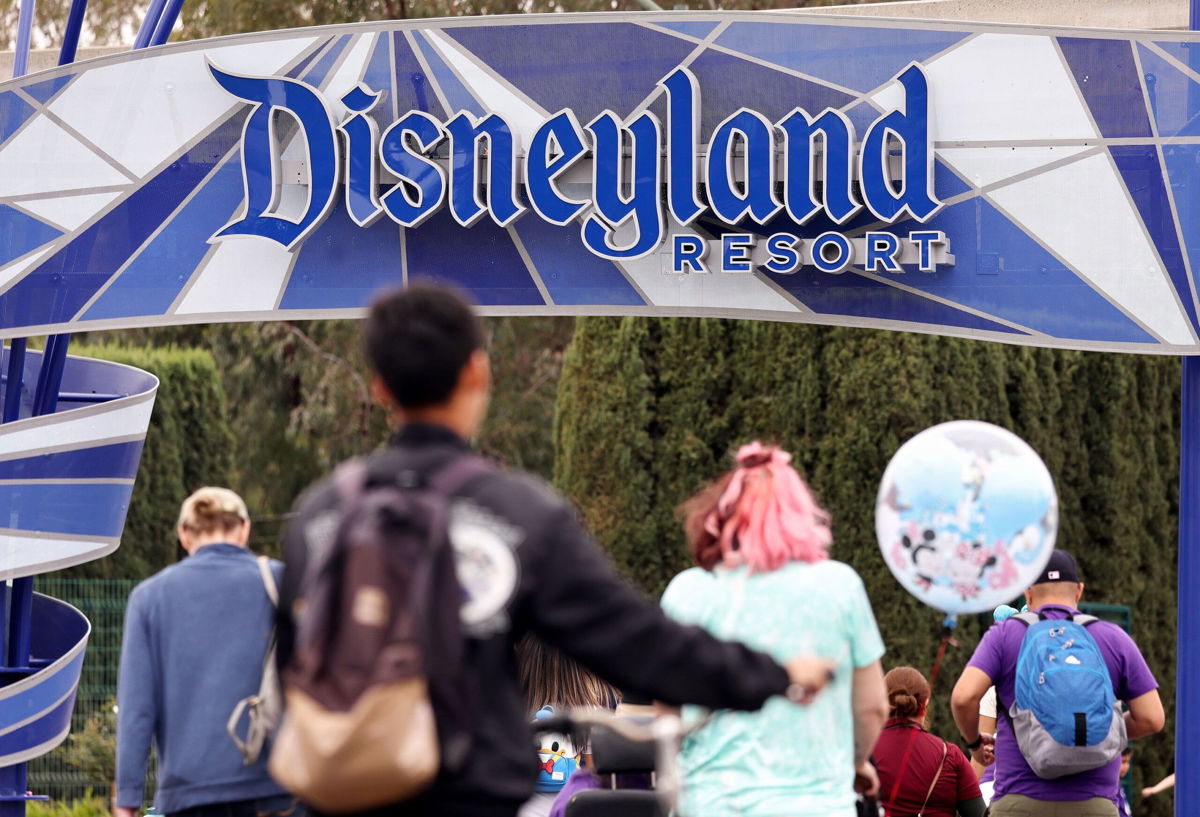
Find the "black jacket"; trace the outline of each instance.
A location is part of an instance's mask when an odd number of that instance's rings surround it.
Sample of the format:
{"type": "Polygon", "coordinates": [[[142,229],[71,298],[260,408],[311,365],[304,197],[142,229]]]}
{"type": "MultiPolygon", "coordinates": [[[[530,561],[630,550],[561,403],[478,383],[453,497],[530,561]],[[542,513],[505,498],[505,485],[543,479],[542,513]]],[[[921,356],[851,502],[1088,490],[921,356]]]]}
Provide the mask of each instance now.
{"type": "MultiPolygon", "coordinates": [[[[465,772],[454,779],[440,779],[424,799],[433,813],[488,814],[497,806],[509,810],[530,797],[537,769],[529,715],[517,682],[514,643],[530,630],[620,689],[673,704],[691,703],[714,708],[754,710],[771,696],[786,692],[787,672],[771,658],[739,644],[719,641],[701,630],[672,622],[654,605],[619,577],[563,499],[541,481],[520,473],[499,470],[468,483],[455,503],[451,531],[466,596],[462,615],[468,634],[468,660],[478,680],[478,718],[474,746],[465,772]]],[[[279,629],[279,659],[282,667],[291,655],[294,630],[291,615],[310,547],[332,536],[336,495],[328,478],[310,488],[299,500],[297,514],[285,534],[279,629]]],[[[404,428],[390,440],[389,462],[394,463],[396,449],[407,469],[426,474],[470,449],[462,439],[444,427],[413,424],[404,428]]]]}

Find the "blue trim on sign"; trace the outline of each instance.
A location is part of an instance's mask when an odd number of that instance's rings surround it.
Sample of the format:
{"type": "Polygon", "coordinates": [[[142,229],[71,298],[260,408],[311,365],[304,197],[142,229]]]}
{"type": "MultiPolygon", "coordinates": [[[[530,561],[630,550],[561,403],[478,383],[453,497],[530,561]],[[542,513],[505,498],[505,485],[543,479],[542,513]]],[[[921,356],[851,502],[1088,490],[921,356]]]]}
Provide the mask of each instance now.
{"type": "MultiPolygon", "coordinates": [[[[0,725],[9,725],[31,717],[51,707],[61,698],[69,693],[78,683],[86,651],[81,650],[71,661],[65,664],[52,674],[44,671],[37,675],[37,683],[11,697],[0,699],[0,725]]],[[[56,659],[61,656],[46,656],[47,658],[56,659]]]]}
{"type": "Polygon", "coordinates": [[[774,122],[784,117],[797,107],[815,113],[829,107],[840,108],[853,101],[854,97],[829,87],[778,71],[743,58],[720,52],[705,51],[687,66],[699,81],[702,103],[702,140],[706,142],[717,125],[743,106],[757,112],[774,122]]]}
{"type": "MultiPolygon", "coordinates": [[[[1178,60],[1184,65],[1192,65],[1190,50],[1193,43],[1186,41],[1155,41],[1154,44],[1162,49],[1170,55],[1178,60]]],[[[1200,47],[1199,43],[1196,47],[1200,47]]]]}
{"type": "Polygon", "coordinates": [[[332,46],[326,51],[312,68],[304,73],[302,77],[304,81],[312,85],[320,86],[325,80],[333,69],[338,59],[349,43],[353,35],[349,34],[344,34],[339,36],[332,46]]]}
{"type": "Polygon", "coordinates": [[[1058,37],[1058,44],[1074,76],[1076,84],[1091,110],[1092,115],[1103,136],[1109,138],[1150,137],[1151,133],[1141,82],[1130,41],[1068,37],[1058,37]]]}
{"type": "MultiPolygon", "coordinates": [[[[396,106],[395,119],[403,116],[407,111],[418,110],[432,115],[442,120],[449,118],[434,91],[432,78],[427,76],[416,55],[402,32],[394,32],[391,37],[395,67],[394,84],[396,106]]],[[[394,120],[389,117],[389,123],[394,120]]]]}
{"type": "Polygon", "coordinates": [[[1178,134],[1188,123],[1190,119],[1187,108],[1188,94],[1200,92],[1200,87],[1176,67],[1158,54],[1139,44],[1139,51],[1147,93],[1157,128],[1160,136],[1172,136],[1178,134]]]}
{"type": "Polygon", "coordinates": [[[935,165],[934,178],[935,194],[939,201],[944,202],[949,199],[967,192],[971,192],[974,188],[966,182],[944,162],[940,159],[935,159],[935,165]]]}
{"type": "Polygon", "coordinates": [[[384,214],[368,228],[359,227],[349,218],[343,198],[317,230],[303,242],[280,304],[280,309],[358,308],[370,302],[373,295],[382,288],[401,285],[402,265],[399,226],[384,214]]]}
{"type": "Polygon", "coordinates": [[[23,86],[21,90],[44,105],[49,103],[54,96],[75,78],[76,74],[66,74],[49,79],[23,86]]]}
{"type": "Polygon", "coordinates": [[[121,533],[133,485],[123,483],[79,484],[30,484],[0,485],[0,519],[6,520],[5,527],[21,530],[103,537],[118,537],[121,533]]]}
{"type": "Polygon", "coordinates": [[[475,96],[462,82],[450,67],[444,61],[436,49],[424,37],[421,32],[413,31],[413,37],[434,76],[433,77],[453,111],[468,111],[477,116],[484,116],[486,112],[483,106],[475,96]]]}
{"type": "Polygon", "coordinates": [[[714,22],[655,22],[654,25],[667,29],[701,40],[705,39],[719,23],[714,22]]]}
{"type": "Polygon", "coordinates": [[[447,208],[442,208],[418,228],[406,231],[408,281],[429,280],[452,284],[463,289],[480,305],[544,305],[545,301],[529,274],[525,264],[506,230],[500,228],[489,218],[482,219],[471,228],[463,228],[454,221],[447,208]]]}
{"type": "Polygon", "coordinates": [[[1114,146],[1109,149],[1151,238],[1156,246],[1173,285],[1194,328],[1200,330],[1193,295],[1177,233],[1171,203],[1167,194],[1157,150],[1154,146],[1114,146]]]}
{"type": "Polygon", "coordinates": [[[0,324],[13,326],[68,322],[95,293],[129,258],[210,172],[216,157],[225,155],[241,140],[241,121],[249,108],[243,105],[240,110],[221,122],[203,139],[157,175],[132,192],[120,203],[52,255],[7,292],[0,296],[0,324]]]}
{"type": "MultiPolygon", "coordinates": [[[[913,62],[922,62],[970,36],[969,32],[853,26],[821,25],[773,21],[769,22],[735,22],[719,35],[714,44],[845,87],[865,92],[883,85],[913,62]]],[[[820,109],[811,109],[814,116],[820,109]]]]}
{"type": "Polygon", "coordinates": [[[42,246],[63,234],[61,231],[25,213],[7,205],[0,205],[0,233],[5,239],[0,250],[0,267],[42,246]]]}
{"type": "Polygon", "coordinates": [[[1169,182],[1169,192],[1175,203],[1185,250],[1194,278],[1200,271],[1200,172],[1200,145],[1165,145],[1162,150],[1169,182]]]}
{"type": "Polygon", "coordinates": [[[303,74],[312,64],[317,59],[323,54],[326,47],[334,39],[330,37],[311,46],[308,52],[286,75],[291,78],[296,79],[300,78],[303,74]]]}
{"type": "Polygon", "coordinates": [[[72,716],[77,690],[61,704],[45,716],[13,732],[0,736],[0,764],[7,764],[7,757],[37,747],[50,741],[67,728],[72,716]]]}
{"type": "Polygon", "coordinates": [[[244,191],[239,152],[222,166],[157,236],[129,264],[113,283],[81,317],[86,320],[144,315],[165,314],[212,246],[206,242],[224,226],[243,203],[244,191]]]}
{"type": "Polygon", "coordinates": [[[144,442],[140,440],[37,455],[12,460],[0,461],[0,479],[57,479],[124,478],[133,479],[136,475],[144,442]]]}
{"type": "Polygon", "coordinates": [[[472,28],[448,28],[441,33],[457,41],[497,73],[550,113],[570,107],[583,125],[607,108],[622,116],[632,112],[655,88],[655,84],[689,56],[695,48],[694,43],[632,23],[557,23],[549,37],[544,26],[518,25],[472,28]]]}
{"type": "Polygon", "coordinates": [[[380,32],[376,38],[371,55],[368,59],[362,80],[371,90],[378,90],[392,91],[392,78],[390,52],[392,47],[392,32],[380,32]]]}
{"type": "Polygon", "coordinates": [[[11,90],[0,93],[0,143],[7,141],[35,112],[35,108],[11,90]]]}
{"type": "Polygon", "coordinates": [[[393,32],[380,32],[376,40],[373,50],[363,74],[362,83],[372,90],[383,92],[382,100],[376,106],[371,115],[380,127],[381,133],[396,117],[392,114],[395,95],[394,78],[391,66],[391,51],[393,47],[393,32]]]}
{"type": "Polygon", "coordinates": [[[530,215],[517,221],[515,228],[534,266],[556,305],[624,305],[645,306],[645,302],[618,267],[611,262],[595,255],[583,245],[578,225],[573,223],[561,228],[530,215]]]}

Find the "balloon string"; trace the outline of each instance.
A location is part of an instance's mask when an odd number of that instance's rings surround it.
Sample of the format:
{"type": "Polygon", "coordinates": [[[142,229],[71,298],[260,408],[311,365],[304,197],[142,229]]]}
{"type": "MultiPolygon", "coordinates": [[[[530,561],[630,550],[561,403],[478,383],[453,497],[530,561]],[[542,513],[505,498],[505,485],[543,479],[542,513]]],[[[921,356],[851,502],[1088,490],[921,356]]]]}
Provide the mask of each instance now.
{"type": "Polygon", "coordinates": [[[957,623],[957,616],[952,614],[944,618],[942,634],[934,663],[930,673],[929,682],[932,693],[936,688],[936,683],[945,654],[948,646],[958,646],[957,642],[952,636],[953,630],[957,623]]]}

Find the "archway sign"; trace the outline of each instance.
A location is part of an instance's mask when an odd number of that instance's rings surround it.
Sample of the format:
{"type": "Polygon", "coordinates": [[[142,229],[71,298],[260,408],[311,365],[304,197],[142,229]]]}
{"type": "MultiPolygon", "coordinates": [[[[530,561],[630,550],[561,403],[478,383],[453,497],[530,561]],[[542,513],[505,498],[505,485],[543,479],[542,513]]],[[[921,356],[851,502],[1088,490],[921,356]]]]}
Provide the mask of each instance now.
{"type": "MultiPolygon", "coordinates": [[[[199,322],[360,316],[373,291],[431,278],[459,284],[490,314],[627,314],[720,316],[890,328],[1044,346],[1186,355],[1200,354],[1196,269],[1200,264],[1200,86],[1195,33],[1046,29],[766,13],[687,12],[466,18],[281,31],[172,45],[65,66],[0,85],[0,337],[199,322]]],[[[116,426],[71,444],[126,457],[107,470],[56,444],[53,429],[86,408],[8,424],[0,436],[27,435],[0,455],[18,480],[129,478],[147,411],[128,410],[142,425],[124,437],[116,426]]],[[[1200,719],[1186,705],[1200,678],[1181,648],[1177,715],[1181,788],[1199,784],[1200,719]]],[[[74,530],[49,511],[33,519],[19,490],[0,502],[12,530],[69,541],[114,537],[113,531],[74,530]]],[[[1190,547],[1181,548],[1181,610],[1200,587],[1190,547]]],[[[1191,454],[1184,460],[1183,542],[1192,535],[1191,454]]],[[[1184,392],[1200,407],[1200,377],[1187,374],[1184,392]]],[[[1196,447],[1193,419],[1185,419],[1185,452],[1196,447]]],[[[1199,634],[1181,617],[1181,646],[1199,634]]],[[[105,549],[94,542],[77,548],[81,560],[105,549]]]]}

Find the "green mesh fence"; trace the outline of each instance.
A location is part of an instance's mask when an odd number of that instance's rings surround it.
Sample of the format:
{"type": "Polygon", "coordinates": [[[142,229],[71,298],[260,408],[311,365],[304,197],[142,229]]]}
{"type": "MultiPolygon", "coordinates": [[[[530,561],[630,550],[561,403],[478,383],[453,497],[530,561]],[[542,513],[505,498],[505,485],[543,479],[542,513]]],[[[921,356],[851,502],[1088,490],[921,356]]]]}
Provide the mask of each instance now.
{"type": "MultiPolygon", "coordinates": [[[[49,575],[37,577],[35,587],[37,591],[70,603],[82,611],[92,624],[92,631],[87,648],[73,717],[72,735],[81,734],[88,719],[109,716],[115,698],[124,612],[129,594],[137,582],[132,580],[70,579],[49,575]]],[[[69,737],[65,743],[48,754],[29,762],[28,785],[33,793],[49,795],[52,800],[67,800],[82,797],[89,793],[107,798],[113,782],[100,772],[88,773],[68,763],[73,740],[69,737]]],[[[103,749],[91,755],[103,765],[103,749]]]]}

